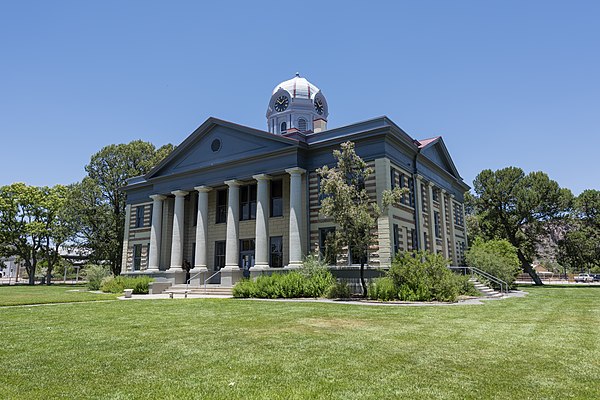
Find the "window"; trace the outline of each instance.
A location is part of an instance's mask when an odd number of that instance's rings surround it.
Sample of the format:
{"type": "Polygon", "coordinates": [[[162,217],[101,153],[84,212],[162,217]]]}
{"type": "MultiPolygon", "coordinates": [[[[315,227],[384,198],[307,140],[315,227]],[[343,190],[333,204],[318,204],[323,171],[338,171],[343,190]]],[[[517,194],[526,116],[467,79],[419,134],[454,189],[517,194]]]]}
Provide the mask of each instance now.
{"type": "Polygon", "coordinates": [[[271,181],[270,187],[271,191],[270,208],[270,217],[278,217],[283,215],[283,184],[282,180],[271,181]]]}
{"type": "MultiPolygon", "coordinates": [[[[359,264],[361,263],[361,259],[362,257],[360,249],[354,247],[350,249],[349,254],[349,264],[359,264]]],[[[366,257],[366,253],[364,256],[366,257]]],[[[365,261],[366,263],[366,258],[365,261]]]]}
{"type": "Polygon", "coordinates": [[[399,228],[397,224],[394,224],[393,227],[393,237],[394,251],[394,255],[398,254],[399,250],[399,228]]]}
{"type": "Polygon", "coordinates": [[[411,246],[412,250],[417,250],[418,244],[417,236],[417,232],[416,229],[411,229],[411,246]]]}
{"type": "Polygon", "coordinates": [[[286,122],[282,122],[280,126],[280,133],[286,133],[287,131],[287,126],[286,122]]]}
{"type": "Polygon", "coordinates": [[[305,119],[301,118],[299,119],[298,120],[298,127],[299,131],[304,132],[307,130],[307,122],[305,119]]]}
{"type": "Polygon", "coordinates": [[[425,250],[429,250],[428,241],[428,236],[426,232],[423,232],[423,249],[425,250]]]}
{"type": "Polygon", "coordinates": [[[329,265],[336,265],[336,255],[333,247],[331,242],[335,233],[335,227],[330,227],[328,228],[319,228],[319,250],[321,258],[324,261],[329,265]]]}
{"type": "Polygon", "coordinates": [[[256,219],[256,209],[257,187],[256,185],[248,185],[240,187],[240,220],[247,220],[256,219]]]}
{"type": "Polygon", "coordinates": [[[415,200],[414,193],[415,195],[414,184],[414,179],[411,177],[408,178],[409,198],[409,205],[410,207],[414,207],[415,205],[415,200]]]}
{"type": "Polygon", "coordinates": [[[437,188],[433,188],[432,191],[432,195],[433,201],[439,201],[439,192],[437,188]]]}
{"type": "Polygon", "coordinates": [[[214,270],[217,271],[224,267],[225,265],[225,258],[226,242],[224,241],[216,241],[215,244],[215,253],[214,270]]]}
{"type": "Polygon", "coordinates": [[[133,247],[133,270],[140,270],[142,257],[142,245],[140,244],[135,244],[133,247]]]}
{"type": "Polygon", "coordinates": [[[434,212],[434,220],[435,234],[436,238],[441,238],[440,219],[440,217],[439,212],[435,211],[434,212]]]}
{"type": "Polygon", "coordinates": [[[225,223],[227,220],[227,209],[228,207],[227,202],[228,194],[227,189],[217,190],[217,196],[216,219],[216,223],[225,223]]]}
{"type": "Polygon", "coordinates": [[[275,237],[270,237],[270,257],[269,266],[273,268],[278,268],[283,267],[283,241],[281,236],[275,237]]]}
{"type": "Polygon", "coordinates": [[[135,228],[139,228],[144,226],[144,216],[145,206],[137,206],[136,209],[136,215],[135,224],[135,228]]]}
{"type": "Polygon", "coordinates": [[[255,248],[255,239],[241,239],[239,242],[239,257],[238,266],[241,268],[250,268],[254,266],[255,248]]]}
{"type": "Polygon", "coordinates": [[[453,203],[454,211],[454,219],[455,225],[462,226],[464,226],[464,219],[462,211],[462,208],[460,204],[453,203]]]}

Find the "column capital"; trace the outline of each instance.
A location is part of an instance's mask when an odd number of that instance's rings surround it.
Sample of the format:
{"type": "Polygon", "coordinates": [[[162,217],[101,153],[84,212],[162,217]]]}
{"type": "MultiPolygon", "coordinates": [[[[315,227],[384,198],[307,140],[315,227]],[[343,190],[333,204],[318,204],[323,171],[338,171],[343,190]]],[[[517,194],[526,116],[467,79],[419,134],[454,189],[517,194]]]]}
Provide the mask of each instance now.
{"type": "Polygon", "coordinates": [[[241,185],[242,184],[239,180],[231,179],[233,180],[228,180],[223,182],[230,187],[236,187],[241,185]]]}
{"type": "Polygon", "coordinates": [[[424,178],[424,176],[420,174],[417,174],[416,176],[417,180],[422,181],[424,178]]]}
{"type": "Polygon", "coordinates": [[[252,178],[258,181],[265,180],[270,180],[271,178],[271,176],[266,174],[259,174],[257,175],[253,175],[252,178]]]}
{"type": "Polygon", "coordinates": [[[157,194],[149,196],[152,200],[157,201],[161,201],[167,198],[168,197],[163,195],[157,194]]]}
{"type": "Polygon", "coordinates": [[[430,188],[433,188],[434,187],[434,183],[432,181],[428,181],[427,184],[430,188]]]}
{"type": "Polygon", "coordinates": [[[455,195],[454,194],[450,194],[451,199],[454,199],[455,197],[455,195]]]}
{"type": "Polygon", "coordinates": [[[291,168],[285,169],[285,173],[286,172],[291,175],[298,174],[303,174],[307,171],[305,169],[298,167],[295,167],[291,168]]]}
{"type": "Polygon", "coordinates": [[[442,188],[441,191],[441,192],[443,195],[447,194],[447,191],[446,190],[442,188]]]}
{"type": "Polygon", "coordinates": [[[195,190],[199,192],[208,192],[212,190],[212,188],[207,186],[201,185],[202,186],[198,186],[194,187],[195,190]]]}
{"type": "Polygon", "coordinates": [[[186,196],[189,192],[181,190],[178,190],[170,192],[177,197],[182,197],[186,196]]]}

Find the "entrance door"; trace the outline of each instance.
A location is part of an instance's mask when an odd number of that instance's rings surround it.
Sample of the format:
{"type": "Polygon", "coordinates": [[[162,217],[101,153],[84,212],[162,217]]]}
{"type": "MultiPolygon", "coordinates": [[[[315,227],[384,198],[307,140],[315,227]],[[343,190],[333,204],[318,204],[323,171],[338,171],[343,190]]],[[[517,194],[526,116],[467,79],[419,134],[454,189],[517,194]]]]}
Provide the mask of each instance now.
{"type": "Polygon", "coordinates": [[[242,268],[243,276],[247,278],[250,276],[250,268],[254,267],[255,249],[255,243],[254,239],[241,239],[240,242],[240,246],[239,267],[242,268]]]}

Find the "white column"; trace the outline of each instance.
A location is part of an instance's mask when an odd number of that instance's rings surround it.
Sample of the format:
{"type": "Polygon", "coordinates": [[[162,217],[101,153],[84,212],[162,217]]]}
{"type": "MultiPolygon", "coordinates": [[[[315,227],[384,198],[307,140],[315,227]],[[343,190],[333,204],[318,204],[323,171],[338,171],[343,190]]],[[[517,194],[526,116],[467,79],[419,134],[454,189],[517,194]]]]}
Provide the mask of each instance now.
{"type": "Polygon", "coordinates": [[[464,235],[465,249],[468,245],[467,232],[466,222],[465,207],[463,202],[461,205],[462,219],[463,223],[464,235]]]}
{"type": "Polygon", "coordinates": [[[441,222],[441,231],[442,235],[443,253],[444,256],[447,260],[449,257],[449,252],[447,236],[446,212],[446,191],[442,189],[440,194],[441,222]]]}
{"type": "Polygon", "coordinates": [[[436,248],[437,238],[435,235],[435,221],[433,201],[433,188],[434,186],[431,180],[428,184],[428,200],[429,222],[429,227],[428,227],[431,244],[430,252],[436,253],[436,248]]]}
{"type": "Polygon", "coordinates": [[[302,174],[306,172],[304,169],[296,167],[294,168],[286,169],[286,172],[290,174],[290,205],[289,236],[288,240],[289,244],[289,267],[299,267],[302,263],[302,251],[300,231],[301,219],[302,212],[301,208],[302,196],[302,174]]]}
{"type": "Polygon", "coordinates": [[[162,210],[163,200],[167,197],[159,194],[150,196],[153,201],[152,210],[152,216],[150,238],[150,243],[148,267],[147,271],[159,271],[160,247],[162,224],[162,210]]]}
{"type": "Polygon", "coordinates": [[[226,239],[226,248],[225,267],[234,268],[239,268],[238,257],[239,259],[238,244],[239,238],[238,234],[239,228],[239,181],[234,180],[230,180],[225,182],[229,187],[228,194],[227,234],[226,239]]]}
{"type": "Polygon", "coordinates": [[[195,264],[192,269],[191,273],[206,272],[207,268],[208,232],[208,194],[211,190],[211,188],[206,186],[199,186],[194,188],[198,193],[198,205],[196,229],[195,254],[195,264]]]}
{"type": "Polygon", "coordinates": [[[268,221],[270,209],[269,192],[269,184],[270,176],[263,174],[259,175],[254,175],[253,179],[257,180],[257,206],[256,213],[255,236],[255,268],[269,268],[269,238],[268,221]]]}
{"type": "Polygon", "coordinates": [[[456,240],[454,222],[454,197],[456,197],[452,194],[450,195],[449,210],[450,234],[452,253],[452,260],[454,265],[458,265],[458,257],[456,247],[456,240]]]}
{"type": "Polygon", "coordinates": [[[122,255],[122,259],[121,272],[124,273],[131,269],[132,266],[127,266],[128,257],[129,235],[130,226],[131,210],[131,205],[127,203],[125,211],[124,233],[122,255]]]}
{"type": "Polygon", "coordinates": [[[175,272],[178,271],[182,271],[183,253],[184,223],[185,201],[185,197],[189,192],[178,190],[171,193],[176,196],[175,201],[173,224],[172,244],[171,253],[171,261],[169,271],[175,272]]]}

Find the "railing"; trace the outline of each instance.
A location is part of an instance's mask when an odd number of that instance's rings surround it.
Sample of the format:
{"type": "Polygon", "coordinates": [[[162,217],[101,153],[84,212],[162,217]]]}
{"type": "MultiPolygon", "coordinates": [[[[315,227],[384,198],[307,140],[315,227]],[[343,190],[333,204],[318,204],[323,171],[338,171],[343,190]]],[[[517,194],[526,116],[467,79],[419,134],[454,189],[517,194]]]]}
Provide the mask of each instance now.
{"type": "Polygon", "coordinates": [[[187,295],[188,290],[189,292],[189,287],[190,281],[200,275],[205,273],[205,271],[201,271],[191,276],[188,280],[187,278],[186,285],[186,297],[187,295]]]}
{"type": "Polygon", "coordinates": [[[479,275],[492,282],[496,283],[500,288],[500,293],[508,293],[509,289],[509,285],[504,281],[486,272],[474,267],[462,266],[461,267],[449,266],[450,270],[455,270],[464,271],[466,276],[468,270],[473,278],[473,275],[479,275]]]}
{"type": "Polygon", "coordinates": [[[206,279],[204,281],[204,288],[205,294],[207,291],[207,282],[213,278],[214,277],[221,273],[222,269],[220,269],[206,279]]]}

